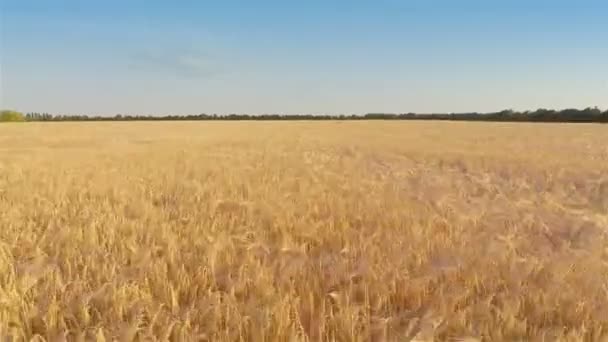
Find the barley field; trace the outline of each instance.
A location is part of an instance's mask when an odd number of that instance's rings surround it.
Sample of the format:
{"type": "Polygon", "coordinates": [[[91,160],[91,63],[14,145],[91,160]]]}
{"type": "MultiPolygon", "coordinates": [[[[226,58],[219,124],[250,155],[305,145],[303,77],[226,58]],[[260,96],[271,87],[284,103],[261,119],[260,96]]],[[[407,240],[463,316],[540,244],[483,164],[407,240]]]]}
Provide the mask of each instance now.
{"type": "Polygon", "coordinates": [[[205,122],[33,123],[0,125],[0,340],[16,341],[472,341],[608,341],[608,126],[596,125],[362,121],[358,122],[205,122]]]}

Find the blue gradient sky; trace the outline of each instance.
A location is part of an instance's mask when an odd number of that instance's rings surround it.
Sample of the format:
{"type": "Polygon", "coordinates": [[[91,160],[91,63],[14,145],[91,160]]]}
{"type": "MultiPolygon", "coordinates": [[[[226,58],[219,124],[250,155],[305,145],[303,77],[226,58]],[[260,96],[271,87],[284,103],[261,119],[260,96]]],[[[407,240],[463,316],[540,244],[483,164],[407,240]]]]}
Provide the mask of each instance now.
{"type": "Polygon", "coordinates": [[[293,113],[440,112],[491,111],[509,108],[517,109],[556,108],[597,106],[608,109],[608,1],[565,0],[369,0],[243,1],[75,0],[0,0],[1,40],[1,72],[0,107],[20,110],[72,114],[102,114],[293,113]]]}

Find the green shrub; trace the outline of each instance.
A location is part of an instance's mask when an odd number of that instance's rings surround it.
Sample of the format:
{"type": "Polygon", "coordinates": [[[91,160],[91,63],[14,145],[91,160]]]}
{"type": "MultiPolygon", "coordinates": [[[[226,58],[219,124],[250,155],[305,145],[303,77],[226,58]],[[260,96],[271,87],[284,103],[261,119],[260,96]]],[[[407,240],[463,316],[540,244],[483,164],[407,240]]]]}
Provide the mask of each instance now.
{"type": "Polygon", "coordinates": [[[1,111],[0,112],[0,122],[18,122],[25,121],[25,116],[21,113],[16,111],[8,110],[3,110],[1,111]]]}

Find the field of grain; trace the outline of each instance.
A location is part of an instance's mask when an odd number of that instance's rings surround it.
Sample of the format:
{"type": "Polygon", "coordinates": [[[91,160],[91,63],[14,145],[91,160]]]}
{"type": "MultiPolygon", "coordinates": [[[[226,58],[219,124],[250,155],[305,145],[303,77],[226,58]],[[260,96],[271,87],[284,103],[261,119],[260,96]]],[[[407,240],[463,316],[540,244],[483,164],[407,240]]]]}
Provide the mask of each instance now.
{"type": "Polygon", "coordinates": [[[274,341],[503,341],[608,340],[608,126],[599,125],[402,122],[147,122],[139,123],[33,123],[0,125],[0,336],[39,341],[77,340],[274,341]]]}

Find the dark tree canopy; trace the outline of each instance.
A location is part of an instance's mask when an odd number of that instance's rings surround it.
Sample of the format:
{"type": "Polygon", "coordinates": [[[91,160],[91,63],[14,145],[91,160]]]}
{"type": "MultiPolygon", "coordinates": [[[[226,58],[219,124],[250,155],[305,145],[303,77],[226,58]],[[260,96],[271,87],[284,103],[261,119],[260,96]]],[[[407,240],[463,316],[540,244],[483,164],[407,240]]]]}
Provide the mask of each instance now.
{"type": "Polygon", "coordinates": [[[363,115],[319,115],[305,114],[291,115],[269,114],[236,114],[220,115],[214,114],[149,116],[141,115],[126,115],[118,114],[114,116],[61,115],[52,115],[48,113],[28,113],[24,119],[28,121],[170,121],[235,120],[256,120],[260,121],[267,120],[440,120],[463,121],[486,121],[509,122],[559,122],[582,123],[592,123],[597,122],[608,123],[608,110],[603,112],[595,106],[595,108],[554,110],[546,109],[538,109],[534,111],[519,112],[511,110],[507,110],[491,113],[480,113],[476,112],[466,113],[432,113],[428,114],[412,113],[395,114],[391,113],[370,113],[363,115]]]}

